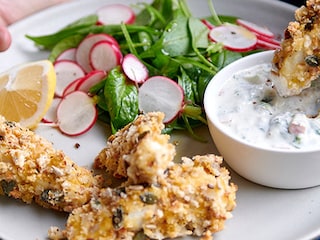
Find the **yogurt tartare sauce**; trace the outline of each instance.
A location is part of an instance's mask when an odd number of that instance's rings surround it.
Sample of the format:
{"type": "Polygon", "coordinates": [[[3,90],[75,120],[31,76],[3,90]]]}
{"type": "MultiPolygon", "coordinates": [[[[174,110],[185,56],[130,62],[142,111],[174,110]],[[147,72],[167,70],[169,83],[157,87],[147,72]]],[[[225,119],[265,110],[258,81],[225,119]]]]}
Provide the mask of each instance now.
{"type": "Polygon", "coordinates": [[[279,96],[272,82],[269,78],[271,68],[271,64],[261,64],[236,73],[224,84],[219,94],[217,105],[218,107],[217,112],[220,122],[227,126],[228,130],[232,135],[236,134],[239,138],[257,146],[281,149],[302,149],[306,150],[320,148],[320,118],[319,114],[320,102],[320,81],[314,81],[311,87],[303,91],[300,95],[284,98],[279,96]]]}

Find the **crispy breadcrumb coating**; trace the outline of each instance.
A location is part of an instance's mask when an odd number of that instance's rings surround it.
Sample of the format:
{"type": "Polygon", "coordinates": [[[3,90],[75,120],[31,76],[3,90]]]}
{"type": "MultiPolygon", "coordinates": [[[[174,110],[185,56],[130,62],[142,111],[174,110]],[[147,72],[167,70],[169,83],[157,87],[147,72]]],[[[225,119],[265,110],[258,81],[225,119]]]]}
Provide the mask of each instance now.
{"type": "Polygon", "coordinates": [[[44,207],[69,212],[76,208],[81,206],[90,200],[92,188],[99,182],[93,176],[91,171],[85,168],[79,166],[68,158],[63,152],[55,150],[50,142],[39,136],[30,130],[22,127],[17,123],[7,121],[0,115],[0,195],[6,195],[13,198],[20,199],[24,202],[29,204],[34,201],[44,207]]]}
{"type": "Polygon", "coordinates": [[[221,166],[222,158],[214,155],[207,155],[203,156],[196,156],[192,159],[183,158],[181,164],[174,164],[170,166],[163,177],[159,178],[158,184],[140,185],[132,185],[114,189],[108,188],[102,189],[93,197],[89,203],[73,211],[68,218],[65,230],[61,231],[53,227],[49,232],[51,239],[57,239],[66,238],[71,240],[76,239],[133,239],[140,234],[153,239],[163,239],[189,235],[198,236],[203,236],[203,239],[208,239],[214,233],[224,228],[224,222],[232,216],[231,212],[236,205],[235,200],[236,186],[229,182],[230,178],[228,170],[221,166]]]}
{"type": "Polygon", "coordinates": [[[117,177],[121,177],[128,178],[130,183],[136,184],[145,182],[150,183],[156,182],[158,176],[163,174],[171,163],[176,153],[174,145],[169,142],[169,135],[160,133],[164,127],[162,121],[164,117],[164,113],[155,112],[140,115],[137,119],[116,133],[116,134],[109,137],[106,148],[102,150],[95,160],[95,168],[105,168],[108,172],[117,177]]]}
{"type": "Polygon", "coordinates": [[[281,44],[281,48],[276,51],[273,58],[273,70],[271,76],[279,95],[286,97],[286,96],[297,95],[304,89],[309,87],[313,81],[319,78],[320,72],[320,22],[320,0],[307,0],[306,5],[297,9],[295,13],[295,21],[290,22],[285,32],[284,39],[281,44]]]}

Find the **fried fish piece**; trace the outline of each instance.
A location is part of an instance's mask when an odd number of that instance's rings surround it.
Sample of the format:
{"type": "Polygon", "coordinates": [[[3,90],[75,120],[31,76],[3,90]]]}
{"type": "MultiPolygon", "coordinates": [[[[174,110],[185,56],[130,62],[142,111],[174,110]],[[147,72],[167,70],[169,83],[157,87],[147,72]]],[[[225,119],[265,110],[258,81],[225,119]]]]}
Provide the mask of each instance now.
{"type": "Polygon", "coordinates": [[[295,21],[290,22],[286,30],[285,31],[284,38],[279,49],[275,51],[272,62],[273,66],[271,77],[280,96],[288,97],[287,96],[297,95],[310,86],[311,82],[319,78],[320,72],[320,25],[320,0],[308,0],[305,5],[297,9],[295,13],[295,21]]]}
{"type": "Polygon", "coordinates": [[[170,136],[166,134],[160,134],[164,127],[163,121],[164,114],[160,112],[153,112],[139,115],[137,119],[113,135],[109,137],[106,148],[101,151],[95,160],[94,167],[97,168],[105,168],[108,172],[117,177],[128,178],[128,184],[148,183],[152,183],[156,182],[159,175],[162,175],[172,162],[176,153],[174,145],[169,142],[170,136]]]}
{"type": "Polygon", "coordinates": [[[65,229],[61,231],[54,227],[49,230],[50,239],[58,239],[65,238],[70,240],[99,239],[134,239],[140,234],[153,239],[164,239],[190,235],[201,236],[205,239],[211,239],[212,234],[223,229],[225,221],[233,216],[231,212],[236,206],[235,202],[237,186],[230,182],[230,176],[228,170],[221,166],[222,158],[214,155],[206,155],[202,156],[196,156],[192,159],[184,157],[181,164],[175,163],[169,167],[164,177],[159,179],[158,184],[142,185],[130,185],[125,187],[113,189],[109,188],[101,189],[89,203],[73,211],[69,216],[65,229]]]}
{"type": "Polygon", "coordinates": [[[24,202],[30,204],[34,201],[44,207],[62,211],[70,212],[86,203],[90,200],[92,189],[99,184],[99,178],[95,178],[90,170],[79,166],[69,158],[61,151],[55,150],[50,142],[26,128],[21,127],[18,123],[7,121],[4,117],[0,116],[0,195],[6,195],[13,198],[20,199],[24,202]]]}

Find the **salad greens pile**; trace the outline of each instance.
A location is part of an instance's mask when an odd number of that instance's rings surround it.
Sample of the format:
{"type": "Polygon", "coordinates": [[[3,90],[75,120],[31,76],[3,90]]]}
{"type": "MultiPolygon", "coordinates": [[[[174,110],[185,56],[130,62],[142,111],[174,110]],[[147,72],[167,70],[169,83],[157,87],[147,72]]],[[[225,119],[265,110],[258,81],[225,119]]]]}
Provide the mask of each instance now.
{"type": "MultiPolygon", "coordinates": [[[[122,54],[131,53],[138,57],[147,67],[150,75],[161,75],[166,76],[178,82],[184,90],[185,96],[184,105],[179,116],[172,122],[166,124],[166,132],[169,133],[176,129],[187,129],[196,139],[202,139],[193,132],[195,127],[206,124],[203,102],[204,93],[207,85],[214,75],[221,69],[232,62],[251,52],[235,52],[227,50],[220,44],[212,42],[208,38],[209,29],[202,23],[201,19],[193,17],[185,0],[154,0],[152,4],[138,3],[131,7],[139,10],[134,24],[98,25],[98,15],[93,14],[82,18],[68,25],[62,29],[52,34],[43,36],[26,36],[42,49],[50,50],[49,60],[54,62],[58,55],[65,50],[77,46],[88,34],[99,33],[106,33],[111,35],[119,42],[122,54]]],[[[113,132],[118,130],[135,119],[139,113],[137,93],[139,92],[135,83],[128,81],[122,72],[119,66],[108,73],[106,79],[91,89],[91,93],[96,95],[99,119],[110,124],[113,132]]],[[[225,22],[234,22],[236,17],[216,16],[211,0],[207,3],[212,15],[204,18],[215,26],[225,22]]]]}

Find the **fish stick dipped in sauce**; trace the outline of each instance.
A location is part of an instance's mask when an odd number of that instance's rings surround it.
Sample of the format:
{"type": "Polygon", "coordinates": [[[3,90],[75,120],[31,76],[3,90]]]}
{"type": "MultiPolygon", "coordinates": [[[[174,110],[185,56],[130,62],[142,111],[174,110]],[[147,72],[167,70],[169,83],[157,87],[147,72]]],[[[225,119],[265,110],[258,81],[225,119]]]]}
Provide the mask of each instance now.
{"type": "Polygon", "coordinates": [[[272,61],[273,67],[271,78],[280,96],[286,97],[300,94],[305,89],[311,86],[311,83],[315,80],[319,79],[320,73],[320,4],[320,0],[307,0],[305,5],[302,6],[295,11],[295,21],[290,22],[285,32],[283,41],[282,41],[280,49],[276,50],[272,61]]]}

